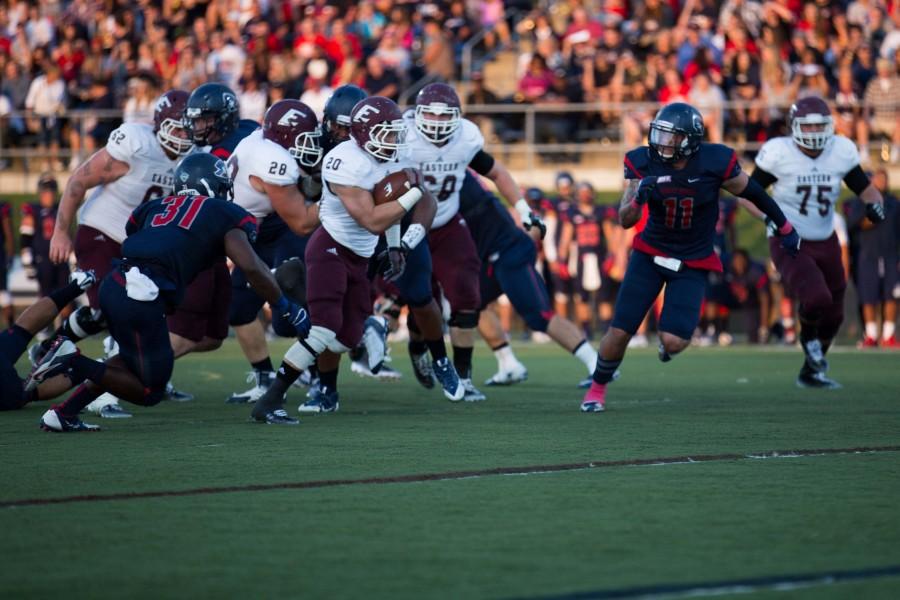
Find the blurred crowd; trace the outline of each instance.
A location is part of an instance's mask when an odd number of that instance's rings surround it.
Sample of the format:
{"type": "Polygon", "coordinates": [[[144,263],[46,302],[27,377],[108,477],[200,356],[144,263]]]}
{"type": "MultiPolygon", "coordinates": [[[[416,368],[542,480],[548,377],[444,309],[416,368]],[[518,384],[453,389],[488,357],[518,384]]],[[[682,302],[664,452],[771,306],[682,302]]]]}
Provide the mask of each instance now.
{"type": "MultiPolygon", "coordinates": [[[[900,161],[900,3],[896,0],[723,0],[584,0],[557,0],[541,3],[514,27],[527,50],[521,54],[518,66],[518,87],[514,96],[500,100],[545,105],[600,101],[600,108],[593,113],[543,114],[537,125],[539,142],[564,142],[617,137],[620,125],[626,148],[640,145],[657,104],[684,100],[700,108],[712,141],[762,142],[783,132],[786,110],[799,95],[814,93],[828,99],[834,106],[839,132],[855,140],[866,157],[872,141],[882,141],[882,160],[900,161]],[[646,110],[631,110],[622,116],[609,105],[618,102],[648,102],[646,110]],[[748,102],[756,105],[726,109],[725,102],[748,102]]],[[[512,140],[521,123],[510,117],[494,119],[502,140],[508,131],[512,140]]],[[[478,81],[472,101],[481,99],[483,83],[478,81]]]]}

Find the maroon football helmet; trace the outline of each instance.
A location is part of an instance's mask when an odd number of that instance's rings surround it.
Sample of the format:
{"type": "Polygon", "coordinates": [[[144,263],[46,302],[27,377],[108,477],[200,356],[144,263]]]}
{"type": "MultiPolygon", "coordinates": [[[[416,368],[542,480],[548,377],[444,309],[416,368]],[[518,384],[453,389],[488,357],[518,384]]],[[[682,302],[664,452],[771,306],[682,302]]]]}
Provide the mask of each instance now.
{"type": "Polygon", "coordinates": [[[188,91],[173,89],[166,92],[159,97],[156,103],[154,111],[154,132],[159,143],[164,149],[178,156],[184,155],[192,149],[193,143],[183,125],[183,117],[189,95],[188,91]]]}
{"type": "Polygon", "coordinates": [[[447,141],[461,125],[461,103],[455,90],[449,85],[442,83],[431,83],[422,88],[416,96],[415,107],[415,121],[416,129],[427,139],[436,144],[441,144],[447,141]]]}
{"type": "Polygon", "coordinates": [[[811,150],[822,150],[834,134],[834,121],[827,103],[819,97],[809,96],[798,100],[792,105],[789,114],[789,124],[793,139],[798,146],[811,150]]]}
{"type": "Polygon", "coordinates": [[[400,110],[396,103],[386,97],[374,96],[359,101],[354,107],[351,113],[350,135],[353,140],[364,150],[377,159],[383,161],[392,161],[405,146],[407,129],[400,110]]]}
{"type": "Polygon", "coordinates": [[[312,168],[318,164],[322,155],[322,151],[319,141],[321,135],[317,117],[309,106],[299,100],[287,99],[275,103],[267,110],[263,122],[263,137],[279,145],[288,150],[301,166],[312,168]]]}

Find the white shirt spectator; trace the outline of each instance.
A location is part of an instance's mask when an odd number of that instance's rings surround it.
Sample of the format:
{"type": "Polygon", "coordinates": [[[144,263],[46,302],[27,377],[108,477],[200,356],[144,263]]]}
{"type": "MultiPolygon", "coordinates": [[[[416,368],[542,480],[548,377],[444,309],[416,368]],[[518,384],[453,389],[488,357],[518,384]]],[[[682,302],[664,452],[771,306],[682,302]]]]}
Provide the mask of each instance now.
{"type": "Polygon", "coordinates": [[[26,108],[31,111],[40,116],[54,116],[60,113],[64,108],[65,94],[65,82],[59,77],[55,82],[50,83],[45,75],[40,75],[34,79],[29,88],[25,103],[26,108]]]}
{"type": "Polygon", "coordinates": [[[123,122],[128,123],[141,123],[153,125],[155,101],[151,99],[144,100],[140,100],[134,97],[129,97],[125,104],[123,114],[123,122]]]}
{"type": "Polygon", "coordinates": [[[324,111],[324,107],[328,99],[333,93],[333,89],[327,86],[323,86],[316,90],[311,88],[303,92],[299,99],[310,107],[315,113],[321,123],[324,111]]]}
{"type": "Polygon", "coordinates": [[[249,119],[261,123],[267,108],[267,96],[264,90],[256,89],[258,90],[243,91],[238,94],[238,98],[240,109],[240,115],[241,119],[249,119]]]}
{"type": "Polygon", "coordinates": [[[221,49],[212,51],[207,58],[206,66],[207,72],[212,79],[219,81],[233,89],[237,88],[240,77],[243,70],[246,58],[246,54],[240,47],[233,44],[225,44],[221,49]]]}

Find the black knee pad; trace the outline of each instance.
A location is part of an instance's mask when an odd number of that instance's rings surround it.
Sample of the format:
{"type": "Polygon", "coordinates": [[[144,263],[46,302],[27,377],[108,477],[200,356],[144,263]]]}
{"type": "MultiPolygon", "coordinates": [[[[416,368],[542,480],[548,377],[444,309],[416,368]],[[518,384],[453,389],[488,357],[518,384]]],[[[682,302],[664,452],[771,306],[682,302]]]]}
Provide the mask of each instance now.
{"type": "Polygon", "coordinates": [[[476,311],[472,312],[453,312],[449,321],[449,326],[464,329],[472,329],[477,328],[479,319],[479,312],[476,311]]]}

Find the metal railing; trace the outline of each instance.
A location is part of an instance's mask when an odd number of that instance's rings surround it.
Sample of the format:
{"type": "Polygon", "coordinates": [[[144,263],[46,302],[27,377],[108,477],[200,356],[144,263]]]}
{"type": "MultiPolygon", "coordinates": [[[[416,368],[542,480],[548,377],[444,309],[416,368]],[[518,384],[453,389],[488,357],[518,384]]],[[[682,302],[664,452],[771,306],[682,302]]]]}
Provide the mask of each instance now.
{"type": "MultiPolygon", "coordinates": [[[[616,103],[538,104],[507,102],[487,105],[471,104],[464,107],[466,116],[480,123],[485,134],[487,149],[514,162],[516,170],[531,171],[549,161],[558,167],[561,162],[585,164],[597,159],[619,159],[628,148],[643,143],[649,121],[660,105],[656,103],[616,103]],[[626,121],[632,133],[632,139],[625,139],[624,133],[626,121]],[[563,126],[558,123],[567,119],[563,126]]],[[[36,119],[37,115],[18,112],[0,116],[0,163],[14,163],[0,171],[0,178],[8,171],[34,173],[44,168],[34,162],[49,158],[47,151],[37,147],[39,132],[32,131],[19,139],[20,144],[13,146],[5,143],[11,124],[36,119]]],[[[729,101],[722,104],[724,142],[740,151],[757,149],[761,142],[746,139],[741,127],[730,126],[736,114],[753,108],[763,112],[771,123],[782,122],[790,106],[761,101],[729,101]]],[[[88,125],[95,119],[121,119],[121,111],[72,110],[59,115],[84,138],[88,135],[88,125]]],[[[2,192],[17,193],[16,184],[5,183],[2,192]]],[[[71,151],[63,148],[57,160],[69,159],[71,151]]],[[[861,114],[868,114],[871,107],[861,105],[861,114]]],[[[877,150],[877,141],[873,140],[873,149],[877,150]]],[[[106,140],[98,140],[100,147],[106,140]]]]}

